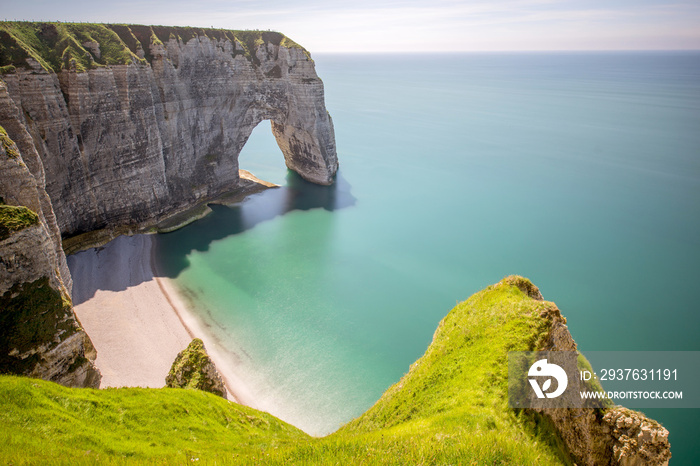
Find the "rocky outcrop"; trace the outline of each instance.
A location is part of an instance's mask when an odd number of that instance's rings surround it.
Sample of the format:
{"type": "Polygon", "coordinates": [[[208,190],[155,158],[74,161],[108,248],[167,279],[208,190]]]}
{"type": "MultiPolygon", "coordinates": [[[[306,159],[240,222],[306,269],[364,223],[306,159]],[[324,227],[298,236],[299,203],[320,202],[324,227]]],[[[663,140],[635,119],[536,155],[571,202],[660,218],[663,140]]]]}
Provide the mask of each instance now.
{"type": "Polygon", "coordinates": [[[6,56],[0,65],[13,65],[15,69],[3,76],[12,102],[21,110],[12,123],[0,121],[13,139],[28,131],[41,161],[29,167],[36,176],[46,175],[46,186],[63,239],[98,230],[115,233],[142,230],[197,204],[234,190],[239,180],[237,156],[257,123],[268,119],[288,166],[310,182],[330,184],[338,167],[332,122],[324,104],[324,90],[308,52],[279,33],[104,25],[28,24],[21,30],[6,22],[0,39],[9,44],[5,50],[22,49],[6,56]],[[31,48],[34,43],[44,44],[47,49],[31,48]],[[32,34],[32,41],[23,39],[23,35],[32,34]]]}
{"type": "MultiPolygon", "coordinates": [[[[69,288],[62,277],[69,277],[64,269],[65,257],[56,238],[57,231],[41,180],[33,177],[23,159],[23,153],[0,127],[0,219],[0,373],[14,373],[53,381],[69,386],[98,387],[101,376],[93,364],[96,354],[89,338],[81,328],[73,312],[69,288]]],[[[0,112],[4,114],[8,109],[0,104],[0,112]]],[[[0,86],[0,101],[4,89],[0,86]]]]}
{"type": "MultiPolygon", "coordinates": [[[[667,465],[671,456],[668,430],[655,421],[638,412],[619,406],[602,408],[532,409],[532,415],[545,417],[555,428],[577,465],[598,466],[596,465],[643,465],[654,466],[667,465]]],[[[539,316],[549,321],[548,330],[537,346],[537,351],[552,351],[577,352],[577,346],[566,325],[566,320],[554,303],[546,303],[545,311],[539,316]]],[[[539,300],[543,299],[537,287],[523,277],[512,276],[504,279],[503,283],[516,286],[533,299],[539,300]]]]}
{"type": "Polygon", "coordinates": [[[166,387],[175,388],[185,388],[203,390],[217,395],[226,398],[226,391],[224,383],[214,364],[211,360],[207,353],[202,340],[194,338],[187,348],[178,354],[169,373],[166,377],[166,387]]]}
{"type": "Polygon", "coordinates": [[[612,458],[619,464],[624,466],[661,465],[667,465],[671,457],[670,444],[668,438],[669,432],[655,421],[648,418],[641,413],[626,409],[622,407],[616,407],[606,412],[602,420],[602,432],[609,435],[612,440],[612,458]]]}

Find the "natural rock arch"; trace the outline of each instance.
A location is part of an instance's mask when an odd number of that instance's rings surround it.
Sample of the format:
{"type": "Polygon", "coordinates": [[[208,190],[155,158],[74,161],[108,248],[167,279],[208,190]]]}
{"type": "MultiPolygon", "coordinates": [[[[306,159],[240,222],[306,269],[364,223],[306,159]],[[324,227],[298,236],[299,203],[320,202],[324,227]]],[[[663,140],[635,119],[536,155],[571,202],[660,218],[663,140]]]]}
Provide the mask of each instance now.
{"type": "MultiPolygon", "coordinates": [[[[61,233],[66,238],[97,230],[117,234],[147,228],[167,217],[235,189],[238,183],[238,156],[254,127],[268,118],[287,166],[309,181],[320,184],[331,184],[338,166],[332,120],[325,107],[323,87],[307,51],[276,33],[264,33],[245,45],[231,34],[217,38],[196,34],[184,41],[178,30],[172,30],[169,40],[151,42],[146,61],[98,67],[85,70],[63,69],[56,73],[29,58],[30,69],[20,69],[4,76],[9,94],[25,116],[23,124],[32,136],[46,175],[46,189],[51,199],[61,233]]],[[[97,53],[100,44],[91,44],[90,53],[97,53]]]]}
{"type": "MultiPolygon", "coordinates": [[[[3,239],[5,251],[0,256],[0,295],[5,310],[13,311],[0,357],[6,370],[76,386],[99,386],[100,375],[94,366],[95,349],[74,315],[70,303],[72,282],[63,251],[100,245],[118,234],[143,231],[164,219],[234,190],[239,185],[238,156],[253,128],[263,119],[271,119],[273,131],[289,167],[314,183],[330,184],[338,168],[332,122],[324,106],[323,86],[306,51],[279,33],[117,25],[67,25],[59,23],[23,23],[22,34],[35,35],[30,41],[19,41],[7,33],[2,39],[7,52],[0,57],[0,133],[0,171],[5,175],[0,183],[0,203],[22,207],[34,220],[3,239]],[[54,41],[58,27],[70,40],[54,41]],[[24,339],[25,322],[33,321],[24,339]],[[95,32],[100,41],[85,38],[95,32]]],[[[18,216],[15,206],[4,210],[18,216]]]]}

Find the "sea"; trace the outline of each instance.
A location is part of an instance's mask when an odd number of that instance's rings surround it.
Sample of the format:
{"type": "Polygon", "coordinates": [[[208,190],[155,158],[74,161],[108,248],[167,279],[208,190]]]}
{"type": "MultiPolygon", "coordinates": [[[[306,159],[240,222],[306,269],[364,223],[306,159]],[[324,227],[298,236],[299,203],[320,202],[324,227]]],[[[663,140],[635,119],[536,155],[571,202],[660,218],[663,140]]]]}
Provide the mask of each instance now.
{"type": "MultiPolygon", "coordinates": [[[[157,235],[156,250],[161,272],[171,279],[193,312],[231,357],[232,365],[258,401],[258,406],[314,435],[328,434],[367,410],[424,353],[440,320],[461,300],[512,273],[527,277],[561,310],[581,351],[700,351],[700,52],[562,52],[423,54],[315,54],[316,71],[323,80],[327,107],[334,122],[340,168],[333,187],[314,186],[288,171],[266,120],[256,127],[239,158],[241,168],[282,186],[255,195],[236,206],[212,206],[213,214],[176,232],[157,235]]],[[[643,411],[669,429],[674,465],[700,463],[696,409],[649,409],[643,411]]]]}

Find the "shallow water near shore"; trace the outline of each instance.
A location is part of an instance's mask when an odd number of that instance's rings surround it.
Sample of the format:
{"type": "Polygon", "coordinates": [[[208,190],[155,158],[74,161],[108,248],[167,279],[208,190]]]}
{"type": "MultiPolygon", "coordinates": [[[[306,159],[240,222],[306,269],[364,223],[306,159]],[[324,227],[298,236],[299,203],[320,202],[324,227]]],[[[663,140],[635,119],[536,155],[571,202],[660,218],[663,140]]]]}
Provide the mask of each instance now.
{"type": "MultiPolygon", "coordinates": [[[[580,350],[700,350],[698,301],[695,291],[700,275],[700,53],[661,52],[621,53],[503,53],[424,55],[315,55],[317,70],[325,83],[327,107],[334,120],[341,169],[335,186],[315,187],[286,172],[283,159],[266,122],[257,127],[240,158],[241,167],[284,187],[263,192],[234,207],[214,206],[212,215],[173,233],[157,236],[158,267],[180,288],[182,295],[223,345],[263,408],[313,434],[326,434],[365,411],[424,353],[439,322],[458,301],[512,273],[527,276],[562,310],[580,350]]],[[[670,430],[674,464],[691,464],[699,459],[695,410],[647,410],[670,430]]]]}

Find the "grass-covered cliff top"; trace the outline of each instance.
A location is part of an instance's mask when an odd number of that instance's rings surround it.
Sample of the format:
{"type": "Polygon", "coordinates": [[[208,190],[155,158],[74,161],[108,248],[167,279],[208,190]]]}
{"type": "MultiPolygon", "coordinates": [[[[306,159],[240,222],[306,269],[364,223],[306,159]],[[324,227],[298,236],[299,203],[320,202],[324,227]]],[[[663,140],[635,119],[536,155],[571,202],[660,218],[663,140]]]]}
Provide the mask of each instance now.
{"type": "Polygon", "coordinates": [[[151,62],[151,44],[162,44],[174,39],[186,43],[195,37],[206,37],[212,40],[239,42],[243,50],[238,52],[255,62],[255,51],[260,44],[269,43],[290,47],[303,48],[281,33],[268,31],[240,31],[206,28],[114,24],[19,22],[0,22],[0,74],[9,73],[20,67],[27,68],[27,58],[34,58],[45,70],[57,72],[63,69],[73,69],[81,71],[102,66],[125,64],[136,62],[151,62]],[[99,43],[99,52],[95,45],[99,43]]]}
{"type": "Polygon", "coordinates": [[[38,464],[58,458],[67,463],[119,462],[128,459],[140,462],[184,464],[199,459],[201,464],[491,464],[543,465],[568,463],[553,433],[528,417],[507,407],[507,351],[533,350],[549,330],[551,318],[559,313],[552,303],[531,299],[528,280],[511,276],[457,305],[441,322],[426,353],[397,384],[391,387],[371,409],[333,434],[323,438],[313,438],[270,415],[231,403],[214,395],[195,390],[171,389],[69,389],[47,382],[6,376],[0,377],[0,462],[16,464],[38,464]]]}

